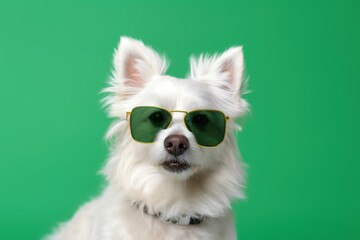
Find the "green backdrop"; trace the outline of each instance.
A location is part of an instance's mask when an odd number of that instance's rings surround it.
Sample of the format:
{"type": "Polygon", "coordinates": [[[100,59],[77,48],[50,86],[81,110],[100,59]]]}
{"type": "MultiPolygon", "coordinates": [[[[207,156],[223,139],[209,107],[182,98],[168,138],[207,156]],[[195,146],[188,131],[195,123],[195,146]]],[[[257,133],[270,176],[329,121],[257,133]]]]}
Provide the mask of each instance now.
{"type": "Polygon", "coordinates": [[[99,193],[104,183],[98,172],[107,157],[107,146],[103,137],[110,122],[100,104],[100,90],[105,87],[111,70],[112,55],[121,34],[141,39],[172,59],[169,74],[182,78],[189,70],[188,58],[193,53],[222,51],[233,45],[243,45],[251,93],[246,96],[252,107],[252,112],[246,119],[243,132],[238,135],[238,142],[248,169],[247,200],[234,204],[238,234],[240,240],[280,240],[299,239],[360,240],[360,167],[359,124],[360,10],[358,1],[309,1],[251,0],[245,1],[112,1],[12,1],[1,1],[0,8],[0,240],[38,239],[51,230],[57,222],[69,219],[79,206],[99,193]]]}

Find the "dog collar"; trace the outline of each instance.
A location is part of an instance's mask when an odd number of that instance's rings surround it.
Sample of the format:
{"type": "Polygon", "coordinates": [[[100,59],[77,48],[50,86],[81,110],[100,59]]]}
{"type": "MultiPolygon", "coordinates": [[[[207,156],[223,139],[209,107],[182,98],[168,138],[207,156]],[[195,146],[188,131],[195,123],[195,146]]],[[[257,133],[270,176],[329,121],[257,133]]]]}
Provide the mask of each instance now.
{"type": "Polygon", "coordinates": [[[162,222],[186,226],[187,225],[198,225],[202,223],[205,217],[199,214],[196,214],[193,216],[182,214],[178,216],[171,218],[164,218],[164,216],[162,212],[150,212],[148,207],[146,205],[142,205],[138,203],[134,203],[133,206],[134,206],[138,209],[142,210],[145,214],[161,220],[162,222]]]}

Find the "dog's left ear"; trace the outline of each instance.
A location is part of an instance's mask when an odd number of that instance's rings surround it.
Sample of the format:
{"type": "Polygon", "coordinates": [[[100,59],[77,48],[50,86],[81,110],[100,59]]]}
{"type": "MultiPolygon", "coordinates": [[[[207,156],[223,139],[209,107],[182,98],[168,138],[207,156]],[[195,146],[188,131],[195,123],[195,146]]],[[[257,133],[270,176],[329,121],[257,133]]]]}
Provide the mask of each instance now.
{"type": "Polygon", "coordinates": [[[205,81],[212,85],[212,86],[220,88],[227,91],[232,94],[240,94],[241,85],[243,80],[244,64],[242,46],[234,47],[229,49],[220,55],[216,55],[212,56],[202,55],[197,59],[192,56],[190,60],[191,76],[192,79],[201,81],[205,81]]]}
{"type": "Polygon", "coordinates": [[[108,107],[110,116],[114,117],[125,116],[124,112],[129,111],[128,106],[124,105],[124,101],[137,94],[145,87],[146,83],[152,80],[156,76],[165,74],[167,67],[167,60],[150,47],[146,46],[142,41],[136,40],[129,37],[121,37],[119,45],[114,54],[114,66],[113,75],[109,82],[109,86],[102,91],[109,94],[103,99],[104,106],[108,107]]]}
{"type": "Polygon", "coordinates": [[[167,63],[164,57],[160,56],[156,51],[149,47],[144,45],[143,42],[127,37],[121,37],[119,45],[115,53],[114,58],[114,69],[115,67],[114,76],[115,80],[121,90],[126,92],[124,94],[130,94],[130,92],[135,92],[143,87],[152,77],[156,75],[160,75],[164,74],[167,68],[167,63]],[[125,91],[130,90],[127,92],[125,91]]]}

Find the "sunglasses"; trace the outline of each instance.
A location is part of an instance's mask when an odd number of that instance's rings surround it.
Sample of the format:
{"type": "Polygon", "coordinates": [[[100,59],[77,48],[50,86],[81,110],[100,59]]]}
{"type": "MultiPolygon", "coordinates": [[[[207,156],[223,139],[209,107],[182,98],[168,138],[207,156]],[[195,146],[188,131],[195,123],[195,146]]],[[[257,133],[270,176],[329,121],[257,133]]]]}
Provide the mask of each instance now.
{"type": "Polygon", "coordinates": [[[160,131],[169,127],[172,121],[172,113],[175,112],[185,113],[184,118],[184,122],[188,130],[192,132],[198,144],[205,147],[214,147],[220,144],[224,139],[226,128],[226,121],[230,119],[223,112],[216,110],[210,110],[206,109],[190,111],[190,112],[178,110],[168,110],[157,107],[149,106],[140,106],[132,109],[132,111],[127,113],[127,120],[130,115],[130,128],[133,139],[139,142],[146,143],[150,143],[154,142],[157,135],[160,131]]]}

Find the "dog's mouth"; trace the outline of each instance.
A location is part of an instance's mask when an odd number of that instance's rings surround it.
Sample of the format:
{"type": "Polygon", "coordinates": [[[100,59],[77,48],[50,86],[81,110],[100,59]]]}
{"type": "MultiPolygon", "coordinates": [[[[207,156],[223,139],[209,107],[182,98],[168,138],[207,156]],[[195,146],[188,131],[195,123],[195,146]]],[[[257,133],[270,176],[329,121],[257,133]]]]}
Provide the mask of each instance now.
{"type": "Polygon", "coordinates": [[[170,159],[172,160],[167,160],[162,163],[161,165],[165,170],[176,173],[179,173],[189,169],[191,167],[189,163],[187,162],[176,159],[170,159]]]}

